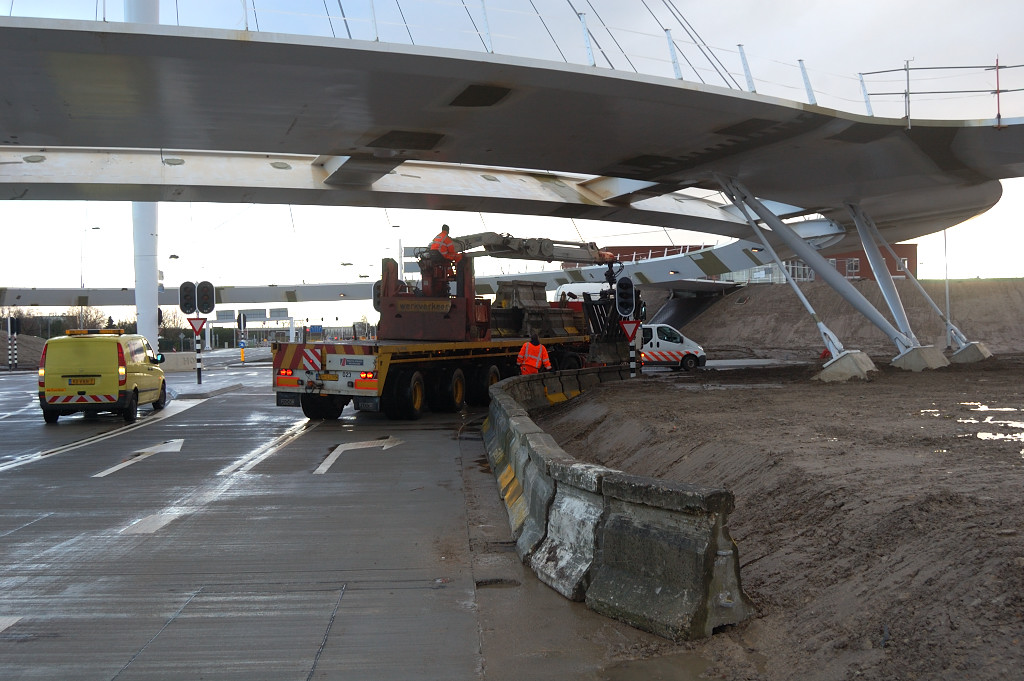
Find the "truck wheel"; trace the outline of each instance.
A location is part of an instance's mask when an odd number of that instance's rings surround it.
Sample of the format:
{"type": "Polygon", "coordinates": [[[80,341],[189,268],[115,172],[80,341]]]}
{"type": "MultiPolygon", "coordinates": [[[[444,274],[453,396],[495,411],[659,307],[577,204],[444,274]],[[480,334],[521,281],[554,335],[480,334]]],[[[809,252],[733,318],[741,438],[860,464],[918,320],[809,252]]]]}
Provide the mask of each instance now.
{"type": "Polygon", "coordinates": [[[682,366],[684,370],[688,371],[692,371],[697,368],[698,363],[697,356],[690,354],[686,354],[682,361],[682,366]]]}
{"type": "Polygon", "coordinates": [[[138,404],[138,395],[134,390],[128,397],[128,402],[123,411],[123,417],[125,422],[130,424],[135,422],[137,418],[138,404]]]}
{"type": "Polygon", "coordinates": [[[338,419],[349,402],[351,398],[340,396],[333,396],[326,398],[321,397],[322,403],[321,417],[325,420],[334,420],[338,419]]]}
{"type": "Polygon", "coordinates": [[[55,410],[43,410],[43,416],[45,423],[50,424],[56,424],[58,421],[60,415],[59,411],[55,410]]]}
{"type": "Polygon", "coordinates": [[[417,370],[401,375],[401,380],[397,386],[398,410],[401,418],[412,420],[420,418],[426,405],[426,392],[422,373],[417,370]]]}
{"type": "Polygon", "coordinates": [[[486,406],[490,403],[489,387],[493,385],[501,380],[501,373],[498,367],[492,364],[492,365],[481,366],[474,371],[468,391],[468,403],[474,406],[486,406]]]}
{"type": "Polygon", "coordinates": [[[303,393],[300,398],[300,405],[304,414],[308,419],[315,420],[320,420],[329,418],[327,413],[330,405],[327,398],[307,393],[303,393]]]}
{"type": "Polygon", "coordinates": [[[456,412],[461,410],[466,405],[466,381],[464,373],[461,369],[456,368],[443,373],[443,383],[440,384],[440,392],[439,411],[456,412]]]}

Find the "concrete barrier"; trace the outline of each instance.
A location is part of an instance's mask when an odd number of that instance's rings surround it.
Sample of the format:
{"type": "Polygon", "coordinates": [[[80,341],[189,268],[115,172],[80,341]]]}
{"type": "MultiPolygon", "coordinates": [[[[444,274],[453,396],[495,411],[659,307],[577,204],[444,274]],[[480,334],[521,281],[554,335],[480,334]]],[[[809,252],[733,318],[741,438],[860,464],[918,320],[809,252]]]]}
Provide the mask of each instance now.
{"type": "Polygon", "coordinates": [[[175,372],[194,371],[196,368],[196,358],[194,353],[182,352],[180,353],[164,353],[164,362],[160,365],[163,370],[168,373],[175,372]]]}
{"type": "Polygon", "coordinates": [[[635,476],[574,460],[530,419],[527,410],[564,402],[601,383],[629,378],[628,367],[606,367],[506,379],[490,388],[491,404],[483,434],[488,456],[506,508],[518,555],[544,582],[569,599],[585,602],[593,610],[673,640],[708,637],[716,627],[741,621],[754,611],[741,588],[738,553],[728,531],[728,518],[734,503],[731,492],[635,476]]]}

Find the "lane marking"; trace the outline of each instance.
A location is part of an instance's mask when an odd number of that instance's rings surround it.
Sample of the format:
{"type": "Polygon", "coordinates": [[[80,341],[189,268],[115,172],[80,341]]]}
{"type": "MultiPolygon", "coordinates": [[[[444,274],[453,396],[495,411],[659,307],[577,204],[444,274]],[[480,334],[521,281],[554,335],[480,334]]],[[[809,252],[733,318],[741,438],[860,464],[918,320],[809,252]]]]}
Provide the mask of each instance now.
{"type": "Polygon", "coordinates": [[[303,418],[277,438],[263,445],[242,457],[233,464],[223,469],[216,474],[220,476],[229,475],[237,472],[248,472],[254,467],[306,433],[323,423],[319,420],[313,421],[303,418]]]}
{"type": "Polygon", "coordinates": [[[0,538],[5,537],[29,526],[35,523],[54,515],[54,512],[49,512],[22,525],[0,534],[0,538]]]}
{"type": "Polygon", "coordinates": [[[319,467],[314,471],[313,475],[321,475],[327,472],[344,451],[364,448],[381,447],[383,451],[402,443],[400,439],[389,436],[383,439],[353,443],[345,443],[338,446],[333,450],[319,467]]]}
{"type": "Polygon", "coordinates": [[[7,616],[5,617],[0,617],[0,633],[17,623],[21,618],[20,616],[7,616]]]}
{"type": "Polygon", "coordinates": [[[159,422],[165,419],[188,410],[206,401],[204,398],[199,400],[176,400],[158,412],[144,418],[134,424],[120,427],[112,431],[87,438],[71,444],[31,454],[23,455],[5,463],[0,464],[0,472],[10,470],[28,464],[37,462],[45,458],[61,454],[130,432],[159,422]]]}
{"type": "Polygon", "coordinates": [[[145,517],[120,530],[120,534],[150,534],[155,532],[179,517],[184,513],[181,512],[162,512],[145,517]]]}
{"type": "Polygon", "coordinates": [[[139,450],[131,454],[129,459],[121,463],[94,475],[92,477],[97,478],[101,478],[146,459],[158,453],[165,452],[179,452],[185,439],[173,439],[143,450],[139,450]]]}

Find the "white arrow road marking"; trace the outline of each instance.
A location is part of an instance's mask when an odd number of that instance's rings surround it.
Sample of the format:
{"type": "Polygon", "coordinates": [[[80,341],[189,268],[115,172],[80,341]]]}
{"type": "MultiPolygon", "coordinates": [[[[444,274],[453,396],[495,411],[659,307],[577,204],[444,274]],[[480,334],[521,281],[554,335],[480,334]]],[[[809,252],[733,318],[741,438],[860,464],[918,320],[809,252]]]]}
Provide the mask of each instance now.
{"type": "Polygon", "coordinates": [[[174,439],[162,443],[144,450],[140,450],[132,454],[131,458],[119,464],[94,475],[92,477],[99,478],[104,477],[128,466],[139,462],[155,454],[163,452],[179,452],[184,441],[183,439],[174,439]]]}
{"type": "Polygon", "coordinates": [[[378,447],[379,446],[384,450],[388,449],[402,443],[400,439],[389,436],[387,438],[376,440],[353,443],[345,443],[337,446],[318,468],[313,473],[318,475],[326,473],[344,451],[355,449],[378,447]]]}
{"type": "Polygon", "coordinates": [[[12,626],[19,621],[22,617],[12,616],[5,617],[0,617],[0,632],[1,632],[12,626]]]}

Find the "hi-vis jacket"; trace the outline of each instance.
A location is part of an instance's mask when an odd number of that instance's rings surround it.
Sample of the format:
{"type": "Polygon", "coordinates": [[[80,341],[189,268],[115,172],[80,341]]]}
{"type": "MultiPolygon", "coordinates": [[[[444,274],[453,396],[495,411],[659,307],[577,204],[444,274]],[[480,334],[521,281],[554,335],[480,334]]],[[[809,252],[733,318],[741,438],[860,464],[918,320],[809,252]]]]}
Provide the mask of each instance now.
{"type": "Polygon", "coordinates": [[[456,251],[453,241],[446,232],[440,232],[433,240],[430,246],[430,250],[437,250],[443,258],[452,262],[458,262],[462,259],[462,255],[456,251]]]}
{"type": "Polygon", "coordinates": [[[521,374],[537,374],[542,366],[550,371],[551,367],[547,351],[543,344],[533,345],[528,341],[522,347],[518,354],[517,363],[520,367],[521,374]]]}

